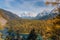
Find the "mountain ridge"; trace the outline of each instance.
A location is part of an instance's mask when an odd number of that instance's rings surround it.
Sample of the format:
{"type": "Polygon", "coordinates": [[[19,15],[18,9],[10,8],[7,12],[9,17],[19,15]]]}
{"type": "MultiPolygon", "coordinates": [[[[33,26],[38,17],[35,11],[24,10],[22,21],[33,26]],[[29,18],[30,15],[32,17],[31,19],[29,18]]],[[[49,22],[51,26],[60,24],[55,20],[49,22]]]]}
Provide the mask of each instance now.
{"type": "Polygon", "coordinates": [[[1,16],[8,20],[19,19],[20,17],[15,14],[14,14],[11,12],[7,11],[3,9],[0,9],[0,15],[3,15],[1,16]]]}

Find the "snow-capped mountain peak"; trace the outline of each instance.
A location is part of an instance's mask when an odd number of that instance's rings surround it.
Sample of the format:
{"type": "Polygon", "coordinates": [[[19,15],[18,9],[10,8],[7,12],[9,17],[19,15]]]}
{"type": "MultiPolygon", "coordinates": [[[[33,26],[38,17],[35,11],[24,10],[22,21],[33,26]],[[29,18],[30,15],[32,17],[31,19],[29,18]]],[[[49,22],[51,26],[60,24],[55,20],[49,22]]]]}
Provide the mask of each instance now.
{"type": "Polygon", "coordinates": [[[20,16],[23,17],[36,17],[38,15],[35,13],[21,13],[20,16]]]}
{"type": "Polygon", "coordinates": [[[35,18],[39,16],[40,17],[42,17],[49,14],[47,11],[43,11],[43,12],[36,13],[30,12],[26,12],[20,13],[20,17],[23,18],[25,18],[30,19],[35,18]]]}

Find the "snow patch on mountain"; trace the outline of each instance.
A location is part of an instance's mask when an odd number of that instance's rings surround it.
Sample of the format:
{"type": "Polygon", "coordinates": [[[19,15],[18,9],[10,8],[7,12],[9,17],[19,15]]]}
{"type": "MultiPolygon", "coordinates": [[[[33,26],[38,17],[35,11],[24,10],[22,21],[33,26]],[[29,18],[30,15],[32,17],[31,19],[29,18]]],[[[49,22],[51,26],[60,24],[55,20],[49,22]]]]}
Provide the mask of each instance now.
{"type": "Polygon", "coordinates": [[[25,13],[20,13],[20,17],[36,17],[37,15],[37,13],[33,13],[23,12],[25,13]]]}
{"type": "Polygon", "coordinates": [[[29,17],[33,18],[31,17],[42,16],[50,14],[48,13],[50,12],[46,12],[45,10],[42,12],[37,13],[31,12],[24,12],[20,13],[20,15],[19,16],[23,18],[31,18],[29,17]]]}

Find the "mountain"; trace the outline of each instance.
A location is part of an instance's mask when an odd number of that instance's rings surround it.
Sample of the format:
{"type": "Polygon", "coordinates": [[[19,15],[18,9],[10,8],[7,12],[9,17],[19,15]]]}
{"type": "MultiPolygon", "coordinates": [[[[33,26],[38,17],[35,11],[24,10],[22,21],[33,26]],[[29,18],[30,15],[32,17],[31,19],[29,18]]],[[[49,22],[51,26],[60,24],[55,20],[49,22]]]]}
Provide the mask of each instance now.
{"type": "Polygon", "coordinates": [[[32,13],[23,13],[21,14],[21,18],[26,19],[38,20],[44,20],[51,19],[55,17],[56,17],[57,13],[49,12],[48,12],[44,10],[42,13],[36,13],[38,14],[32,13]]]}
{"type": "Polygon", "coordinates": [[[35,19],[42,19],[40,18],[44,19],[41,17],[43,17],[49,14],[48,12],[44,11],[42,13],[38,13],[35,19]]]}
{"type": "Polygon", "coordinates": [[[35,19],[42,20],[46,20],[51,19],[57,16],[57,13],[53,13],[51,12],[49,13],[45,11],[42,13],[40,14],[40,13],[37,15],[35,19]],[[42,17],[41,15],[42,14],[42,17]]]}
{"type": "Polygon", "coordinates": [[[7,11],[3,9],[0,9],[0,29],[4,29],[7,23],[13,25],[11,23],[10,21],[15,20],[17,20],[15,21],[22,19],[20,17],[15,14],[14,14],[11,12],[7,11]],[[10,23],[9,23],[9,22],[10,22],[10,23]]]}
{"type": "Polygon", "coordinates": [[[6,19],[8,20],[19,19],[21,18],[15,14],[14,14],[11,12],[7,11],[3,9],[0,9],[0,15],[6,19]]]}
{"type": "Polygon", "coordinates": [[[49,12],[44,11],[41,13],[33,14],[35,13],[23,13],[22,12],[21,17],[17,16],[17,15],[10,12],[3,9],[0,9],[0,15],[6,19],[9,20],[20,19],[24,18],[22,19],[30,19],[41,20],[45,20],[53,18],[58,14],[55,13],[51,13],[53,12],[47,13],[49,12]]]}
{"type": "Polygon", "coordinates": [[[20,13],[20,17],[24,19],[34,19],[32,18],[36,17],[37,14],[33,13],[20,13]]]}
{"type": "Polygon", "coordinates": [[[49,14],[45,11],[41,12],[43,13],[24,13],[20,14],[21,18],[28,19],[39,19],[37,18],[42,17],[49,14]]]}

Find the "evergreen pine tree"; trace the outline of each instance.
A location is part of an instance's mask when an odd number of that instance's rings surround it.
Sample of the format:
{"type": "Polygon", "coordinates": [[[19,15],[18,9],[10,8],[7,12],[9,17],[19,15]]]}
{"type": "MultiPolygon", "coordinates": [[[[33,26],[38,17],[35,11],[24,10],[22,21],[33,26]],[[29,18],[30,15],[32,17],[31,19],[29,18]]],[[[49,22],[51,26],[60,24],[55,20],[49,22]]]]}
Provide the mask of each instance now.
{"type": "Polygon", "coordinates": [[[37,35],[35,31],[35,29],[32,29],[27,39],[28,40],[36,40],[37,39],[37,35]]]}
{"type": "Polygon", "coordinates": [[[16,32],[17,38],[17,40],[21,39],[20,38],[20,34],[18,29],[16,32]]]}

